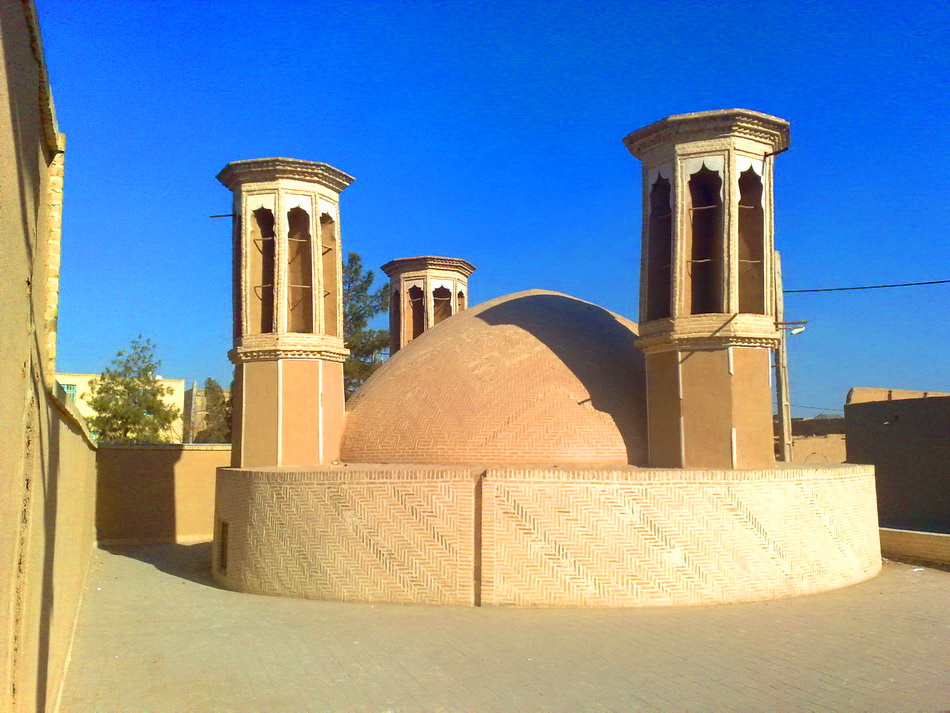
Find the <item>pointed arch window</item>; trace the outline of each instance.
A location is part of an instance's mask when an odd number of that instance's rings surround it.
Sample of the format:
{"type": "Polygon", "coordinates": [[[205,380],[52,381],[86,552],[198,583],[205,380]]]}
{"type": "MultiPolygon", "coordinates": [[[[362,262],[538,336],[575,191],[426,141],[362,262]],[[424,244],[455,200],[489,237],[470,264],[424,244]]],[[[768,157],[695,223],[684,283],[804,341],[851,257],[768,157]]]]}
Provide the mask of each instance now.
{"type": "Polygon", "coordinates": [[[765,290],[764,247],[765,231],[762,178],[751,167],[740,174],[738,183],[740,195],[739,204],[738,237],[738,295],[740,312],[765,314],[765,290]]]}
{"type": "Polygon", "coordinates": [[[401,321],[401,313],[400,294],[398,290],[393,289],[391,293],[390,302],[390,353],[393,354],[399,350],[402,337],[401,330],[402,326],[401,321]]]}
{"type": "Polygon", "coordinates": [[[688,257],[685,284],[685,289],[690,314],[722,313],[723,305],[722,293],[723,221],[722,179],[719,173],[704,166],[689,177],[689,202],[687,226],[687,253],[688,257]]]}
{"type": "Polygon", "coordinates": [[[672,228],[671,183],[669,179],[658,176],[651,189],[650,193],[647,253],[647,291],[646,298],[647,306],[646,317],[647,321],[670,317],[671,311],[672,259],[672,228]]]}
{"type": "Polygon", "coordinates": [[[341,283],[340,279],[341,263],[337,248],[337,239],[336,222],[329,214],[323,213],[320,220],[320,241],[323,297],[324,334],[337,337],[341,336],[339,315],[340,305],[341,283]]]}
{"type": "Polygon", "coordinates": [[[275,331],[274,316],[275,250],[275,218],[270,210],[262,207],[253,211],[250,223],[250,243],[248,251],[249,267],[249,293],[247,297],[248,320],[247,325],[249,334],[271,333],[275,331]]]}
{"type": "Polygon", "coordinates": [[[409,307],[409,315],[411,322],[411,339],[415,339],[425,331],[425,294],[422,288],[417,286],[413,286],[408,289],[409,307]]]}
{"type": "Polygon", "coordinates": [[[443,286],[433,290],[433,324],[437,324],[446,319],[452,315],[452,293],[450,289],[443,286]]]}
{"type": "Polygon", "coordinates": [[[313,278],[311,222],[309,213],[301,207],[294,207],[288,213],[287,285],[288,331],[300,333],[310,333],[314,332],[313,307],[313,278]]]}

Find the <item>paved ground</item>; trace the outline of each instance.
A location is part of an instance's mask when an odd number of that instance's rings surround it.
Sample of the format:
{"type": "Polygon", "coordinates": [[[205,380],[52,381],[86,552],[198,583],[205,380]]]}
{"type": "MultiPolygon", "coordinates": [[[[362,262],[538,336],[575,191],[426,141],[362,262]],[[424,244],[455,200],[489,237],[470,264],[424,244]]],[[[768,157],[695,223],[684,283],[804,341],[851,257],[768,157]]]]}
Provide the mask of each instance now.
{"type": "Polygon", "coordinates": [[[332,603],[264,597],[224,591],[210,586],[207,545],[170,545],[97,551],[89,578],[61,710],[67,713],[115,711],[268,711],[704,711],[944,711],[950,709],[950,572],[889,563],[873,581],[831,593],[764,603],[668,609],[623,610],[447,608],[332,603]]]}

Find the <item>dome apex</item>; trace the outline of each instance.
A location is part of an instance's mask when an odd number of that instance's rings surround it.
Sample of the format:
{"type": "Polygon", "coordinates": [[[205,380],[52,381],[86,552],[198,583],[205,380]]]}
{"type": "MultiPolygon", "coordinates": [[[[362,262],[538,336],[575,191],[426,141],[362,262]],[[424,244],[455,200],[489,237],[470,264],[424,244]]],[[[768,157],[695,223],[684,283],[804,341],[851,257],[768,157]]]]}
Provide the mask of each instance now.
{"type": "Polygon", "coordinates": [[[635,346],[636,324],[593,304],[558,293],[533,290],[491,300],[452,317],[430,329],[393,356],[349,401],[341,458],[348,462],[503,465],[595,465],[644,464],[646,459],[644,360],[635,346]]]}

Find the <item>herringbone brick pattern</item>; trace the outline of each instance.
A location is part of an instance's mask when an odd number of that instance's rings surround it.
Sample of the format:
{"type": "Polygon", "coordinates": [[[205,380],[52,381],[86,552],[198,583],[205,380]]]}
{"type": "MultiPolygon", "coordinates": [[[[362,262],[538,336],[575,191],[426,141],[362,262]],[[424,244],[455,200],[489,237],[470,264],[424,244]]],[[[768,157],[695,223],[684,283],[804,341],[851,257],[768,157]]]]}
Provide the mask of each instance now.
{"type": "Polygon", "coordinates": [[[449,318],[411,342],[384,365],[350,401],[341,458],[350,463],[420,463],[470,465],[603,465],[644,464],[646,439],[643,356],[634,345],[636,325],[594,305],[557,293],[531,291],[493,300],[449,318]]]}
{"type": "Polygon", "coordinates": [[[216,557],[216,576],[224,585],[241,591],[321,599],[473,605],[474,501],[476,474],[463,471],[353,471],[340,469],[311,473],[287,471],[260,472],[220,471],[215,517],[228,523],[228,552],[226,574],[220,571],[220,557],[216,557]]]}
{"type": "Polygon", "coordinates": [[[873,476],[869,467],[849,466],[838,468],[759,471],[613,471],[573,472],[489,470],[483,484],[483,554],[482,603],[498,605],[621,606],[696,604],[759,600],[816,592],[843,586],[872,577],[880,568],[873,476]]]}
{"type": "Polygon", "coordinates": [[[215,552],[216,576],[227,587],[242,591],[322,599],[410,603],[618,607],[714,603],[769,599],[833,589],[870,578],[881,568],[872,467],[843,465],[779,468],[763,471],[716,471],[641,469],[476,469],[399,466],[340,467],[317,471],[221,469],[218,476],[216,518],[228,523],[227,569],[220,572],[220,552],[215,552]]]}

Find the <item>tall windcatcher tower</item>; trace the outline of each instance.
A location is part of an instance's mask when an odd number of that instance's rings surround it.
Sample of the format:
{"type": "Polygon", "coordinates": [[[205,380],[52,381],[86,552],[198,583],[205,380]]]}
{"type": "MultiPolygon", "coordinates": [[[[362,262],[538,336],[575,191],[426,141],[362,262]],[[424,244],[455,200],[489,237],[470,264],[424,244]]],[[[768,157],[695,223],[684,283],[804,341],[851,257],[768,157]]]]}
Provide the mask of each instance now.
{"type": "Polygon", "coordinates": [[[642,162],[643,202],[639,345],[647,361],[649,456],[651,466],[697,468],[762,468],[774,465],[769,355],[779,342],[775,312],[777,285],[773,237],[773,158],[789,147],[789,124],[785,120],[753,111],[732,109],[671,116],[628,135],[623,143],[642,162]]]}
{"type": "Polygon", "coordinates": [[[426,330],[450,316],[466,309],[468,302],[468,278],[477,268],[463,259],[437,256],[420,256],[394,259],[380,267],[390,277],[390,355],[395,353],[426,330]]]}
{"type": "Polygon", "coordinates": [[[286,158],[264,158],[229,163],[216,177],[233,192],[233,291],[234,347],[228,354],[235,366],[232,466],[239,467],[317,465],[338,460],[344,418],[343,363],[348,353],[344,346],[342,324],[342,292],[339,195],[355,179],[327,164],[286,158]]]}

